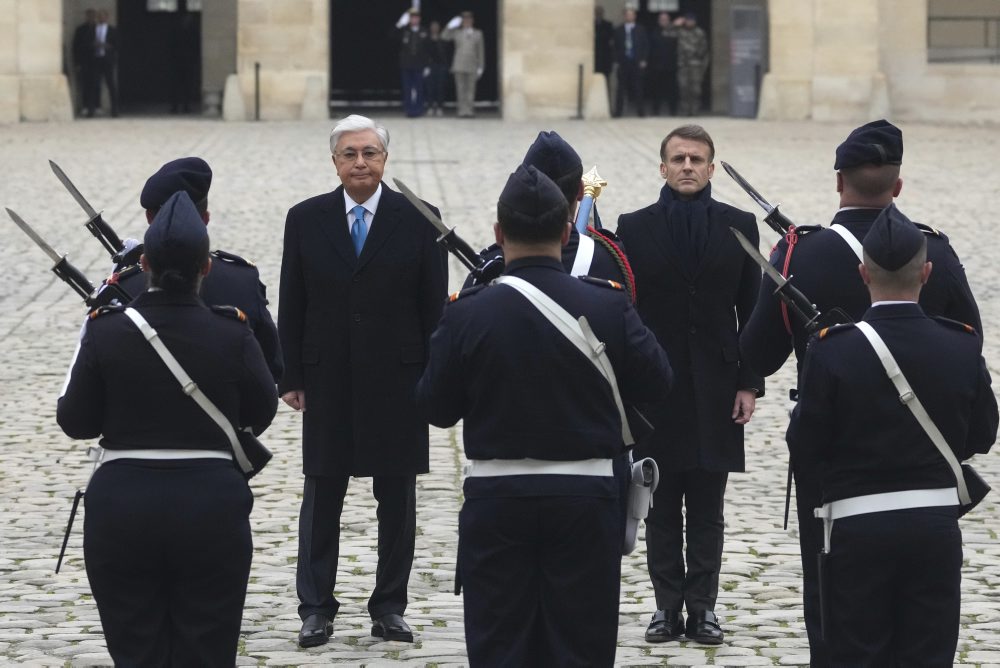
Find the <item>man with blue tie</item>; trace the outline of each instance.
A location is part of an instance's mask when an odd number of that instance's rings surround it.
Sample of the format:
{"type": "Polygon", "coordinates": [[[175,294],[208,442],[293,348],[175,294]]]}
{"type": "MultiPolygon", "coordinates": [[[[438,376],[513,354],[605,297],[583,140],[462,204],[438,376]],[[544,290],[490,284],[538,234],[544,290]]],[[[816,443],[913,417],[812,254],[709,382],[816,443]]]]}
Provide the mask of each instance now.
{"type": "Polygon", "coordinates": [[[415,476],[429,469],[428,427],[415,408],[414,390],[426,364],[428,340],[440,317],[447,292],[446,252],[435,243],[436,231],[406,199],[381,182],[388,155],[389,134],[383,126],[367,118],[352,114],[337,123],[330,136],[332,158],[342,185],[331,192],[305,200],[288,210],[285,228],[277,327],[287,369],[278,389],[287,405],[303,413],[303,465],[305,481],[299,524],[299,549],[296,581],[302,625],[298,640],[302,648],[327,643],[339,605],[334,595],[339,547],[340,518],[350,477],[373,477],[373,493],[378,503],[378,561],[375,586],[368,603],[373,636],[412,643],[414,634],[403,619],[415,538],[415,476]]]}

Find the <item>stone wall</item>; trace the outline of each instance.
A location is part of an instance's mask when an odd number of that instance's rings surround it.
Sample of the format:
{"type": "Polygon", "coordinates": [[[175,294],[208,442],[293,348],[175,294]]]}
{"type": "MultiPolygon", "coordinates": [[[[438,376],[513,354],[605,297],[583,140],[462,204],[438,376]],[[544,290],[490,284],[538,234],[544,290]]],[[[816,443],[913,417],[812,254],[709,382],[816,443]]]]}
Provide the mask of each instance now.
{"type": "MultiPolygon", "coordinates": [[[[264,120],[316,119],[328,117],[327,106],[329,79],[329,0],[238,0],[237,55],[238,89],[242,96],[242,106],[226,100],[226,109],[233,110],[240,106],[251,116],[254,109],[254,81],[255,63],[260,63],[260,117],[264,120]]],[[[228,120],[237,120],[235,110],[226,114],[228,120]]],[[[237,86],[226,85],[227,97],[237,86]]]]}
{"type": "Polygon", "coordinates": [[[62,33],[62,0],[0,0],[0,35],[5,36],[0,42],[0,122],[67,120],[73,117],[66,77],[62,74],[63,64],[61,41],[62,33]]]}

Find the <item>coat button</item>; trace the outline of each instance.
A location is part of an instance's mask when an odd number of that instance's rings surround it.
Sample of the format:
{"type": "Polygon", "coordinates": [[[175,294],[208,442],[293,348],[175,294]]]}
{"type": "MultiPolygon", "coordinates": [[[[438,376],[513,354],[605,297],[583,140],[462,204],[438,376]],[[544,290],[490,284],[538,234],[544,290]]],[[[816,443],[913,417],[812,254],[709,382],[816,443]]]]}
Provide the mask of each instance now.
{"type": "Polygon", "coordinates": [[[353,316],[353,320],[355,323],[359,323],[362,321],[362,317],[360,313],[354,313],[353,316]]]}
{"type": "Polygon", "coordinates": [[[690,334],[696,334],[697,330],[696,326],[691,326],[689,330],[690,334]]]}

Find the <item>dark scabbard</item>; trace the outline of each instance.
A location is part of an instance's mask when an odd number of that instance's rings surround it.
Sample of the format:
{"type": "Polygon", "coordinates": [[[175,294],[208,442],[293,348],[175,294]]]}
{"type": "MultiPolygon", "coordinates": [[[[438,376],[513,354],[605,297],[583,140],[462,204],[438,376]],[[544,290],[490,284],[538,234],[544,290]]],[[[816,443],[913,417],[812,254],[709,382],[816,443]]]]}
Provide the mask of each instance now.
{"type": "Polygon", "coordinates": [[[84,494],[83,490],[78,489],[75,493],[68,522],[54,573],[59,573],[71,533],[72,528],[78,508],[80,500],[83,498],[84,494]]]}
{"type": "Polygon", "coordinates": [[[789,460],[787,473],[785,502],[784,513],[783,530],[787,530],[790,511],[790,504],[793,480],[793,473],[791,460],[789,460]]]}

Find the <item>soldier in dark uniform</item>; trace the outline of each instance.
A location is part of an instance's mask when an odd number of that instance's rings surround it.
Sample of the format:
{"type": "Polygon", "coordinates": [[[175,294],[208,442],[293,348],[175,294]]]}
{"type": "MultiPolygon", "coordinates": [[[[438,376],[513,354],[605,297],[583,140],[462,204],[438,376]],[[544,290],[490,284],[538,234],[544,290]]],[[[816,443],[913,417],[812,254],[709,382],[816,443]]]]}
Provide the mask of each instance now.
{"type": "MultiPolygon", "coordinates": [[[[101,436],[102,462],[90,481],[85,498],[84,553],[87,573],[112,659],[119,666],[234,666],[252,554],[249,514],[254,500],[244,477],[235,466],[228,436],[188,394],[120,306],[95,310],[87,325],[56,414],[61,428],[71,438],[90,439],[101,436]]],[[[251,427],[258,433],[270,424],[277,407],[277,393],[263,356],[240,310],[230,307],[207,308],[198,295],[198,284],[212,267],[207,230],[187,193],[177,193],[166,202],[146,232],[142,263],[149,273],[151,289],[136,297],[130,306],[143,316],[202,391],[236,428],[251,427]]]]}
{"type": "MultiPolygon", "coordinates": [[[[801,379],[801,394],[787,434],[796,467],[813,471],[821,481],[823,509],[833,518],[824,589],[829,616],[824,629],[831,666],[952,666],[959,633],[962,548],[955,474],[897,390],[864,333],[851,324],[822,330],[807,351],[801,379]]],[[[876,220],[864,240],[864,263],[859,272],[870,291],[872,304],[862,319],[880,336],[916,396],[958,460],[989,451],[997,436],[998,411],[976,329],[945,318],[929,318],[916,302],[922,286],[938,268],[926,260],[930,238],[890,205],[876,220]]]]}
{"type": "MultiPolygon", "coordinates": [[[[246,316],[250,326],[263,352],[276,383],[281,379],[284,367],[275,324],[267,307],[266,289],[254,264],[237,255],[221,250],[211,252],[213,270],[202,282],[200,295],[207,305],[229,305],[238,307],[246,316]]],[[[212,178],[212,170],[202,158],[186,157],[166,163],[146,181],[140,196],[140,203],[145,211],[147,221],[152,221],[163,203],[177,191],[185,191],[194,203],[205,225],[209,223],[208,194],[212,178]]],[[[110,280],[118,282],[129,295],[136,296],[146,289],[146,277],[137,261],[143,247],[134,245],[119,261],[110,280]]]]}
{"type": "MultiPolygon", "coordinates": [[[[585,275],[614,281],[624,286],[633,300],[635,296],[635,284],[627,259],[611,233],[591,227],[582,235],[573,227],[568,241],[563,247],[561,253],[563,266],[568,273],[575,276],[585,275]]],[[[581,159],[577,152],[556,131],[542,131],[527,151],[522,162],[523,166],[533,166],[551,179],[563,193],[568,205],[567,216],[572,223],[572,215],[583,194],[582,174],[583,170],[581,159]]],[[[497,244],[493,244],[479,253],[486,260],[503,260],[503,249],[497,244]]],[[[475,281],[471,274],[466,280],[463,287],[471,287],[475,281]]]]}
{"type": "MultiPolygon", "coordinates": [[[[621,548],[621,532],[611,460],[623,450],[622,424],[609,382],[535,306],[509,285],[480,285],[454,295],[432,337],[428,366],[417,388],[418,402],[431,423],[445,428],[464,418],[464,451],[471,461],[464,487],[465,501],[460,515],[458,573],[464,592],[466,642],[471,666],[613,665],[616,648],[621,548]]],[[[531,284],[575,317],[585,316],[597,338],[604,342],[623,402],[652,401],[666,394],[673,376],[665,354],[619,287],[605,280],[569,277],[560,261],[560,246],[569,238],[565,197],[540,170],[521,165],[511,177],[499,199],[496,235],[508,259],[504,277],[515,277],[531,284]]]]}
{"type": "Polygon", "coordinates": [[[407,23],[401,26],[399,37],[400,45],[399,62],[401,74],[401,89],[403,109],[408,117],[419,117],[425,113],[424,93],[424,80],[428,73],[427,69],[430,65],[429,38],[427,30],[421,27],[421,15],[419,9],[413,8],[406,13],[407,23]]]}
{"type": "MultiPolygon", "coordinates": [[[[883,119],[856,128],[836,150],[837,187],[841,208],[833,218],[834,227],[802,226],[777,243],[769,262],[786,276],[824,313],[839,306],[855,321],[863,316],[871,300],[858,273],[859,255],[855,248],[865,236],[880,213],[899,193],[903,184],[899,176],[903,152],[902,131],[883,119]]],[[[808,336],[801,322],[785,309],[775,295],[775,282],[764,276],[754,312],[742,332],[740,342],[743,360],[756,372],[767,377],[780,369],[793,349],[799,366],[804,358],[808,336]]],[[[927,237],[927,256],[935,267],[918,300],[927,313],[966,322],[981,331],[979,311],[959,259],[944,234],[927,226],[917,225],[927,237]]],[[[813,666],[825,665],[825,649],[821,638],[815,555],[821,546],[821,522],[813,517],[813,509],[819,505],[819,481],[807,477],[792,458],[804,581],[803,588],[805,617],[813,666]]]]}

